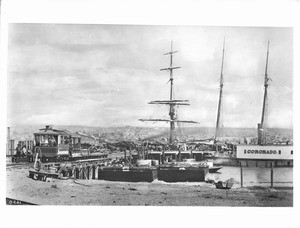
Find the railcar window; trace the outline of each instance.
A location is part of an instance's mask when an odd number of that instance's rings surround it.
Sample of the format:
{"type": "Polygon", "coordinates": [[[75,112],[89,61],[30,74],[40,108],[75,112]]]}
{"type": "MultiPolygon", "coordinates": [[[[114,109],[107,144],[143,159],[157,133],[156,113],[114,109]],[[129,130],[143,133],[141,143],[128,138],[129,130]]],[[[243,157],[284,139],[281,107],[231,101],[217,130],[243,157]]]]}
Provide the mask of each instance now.
{"type": "Polygon", "coordinates": [[[66,135],[64,138],[64,144],[69,144],[69,139],[66,135]]]}
{"type": "Polygon", "coordinates": [[[49,142],[48,137],[48,135],[42,135],[41,138],[41,146],[48,146],[49,142]]]}
{"type": "Polygon", "coordinates": [[[57,143],[53,135],[51,135],[47,138],[49,138],[48,141],[48,145],[51,146],[56,146],[57,144],[57,143]]]}
{"type": "Polygon", "coordinates": [[[40,146],[40,136],[39,135],[35,135],[35,144],[36,146],[40,146]]]}

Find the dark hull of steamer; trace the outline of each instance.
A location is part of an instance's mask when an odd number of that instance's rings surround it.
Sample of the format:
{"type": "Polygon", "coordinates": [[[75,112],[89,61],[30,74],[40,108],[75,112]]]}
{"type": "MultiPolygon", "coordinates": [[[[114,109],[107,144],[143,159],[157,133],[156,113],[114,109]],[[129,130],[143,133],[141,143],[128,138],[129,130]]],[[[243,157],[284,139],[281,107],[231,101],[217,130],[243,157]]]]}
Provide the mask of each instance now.
{"type": "Polygon", "coordinates": [[[98,171],[98,179],[101,180],[117,181],[132,182],[151,182],[156,179],[157,179],[157,168],[147,167],[101,167],[98,171]]]}
{"type": "Polygon", "coordinates": [[[160,166],[158,169],[158,180],[164,181],[167,182],[204,182],[207,174],[208,174],[210,168],[206,167],[176,167],[160,166]]]}

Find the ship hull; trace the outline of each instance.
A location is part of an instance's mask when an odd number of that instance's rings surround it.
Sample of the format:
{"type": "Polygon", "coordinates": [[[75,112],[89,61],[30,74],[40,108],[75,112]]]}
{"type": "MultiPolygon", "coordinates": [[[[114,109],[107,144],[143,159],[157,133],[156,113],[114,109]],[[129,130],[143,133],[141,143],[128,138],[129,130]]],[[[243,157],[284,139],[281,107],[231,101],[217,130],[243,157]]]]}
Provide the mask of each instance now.
{"type": "Polygon", "coordinates": [[[207,174],[208,174],[208,167],[159,167],[158,170],[158,180],[161,180],[167,182],[204,182],[207,174]]]}
{"type": "Polygon", "coordinates": [[[213,166],[215,167],[210,167],[209,169],[209,173],[215,173],[219,171],[222,167],[223,166],[213,166]]]}
{"type": "Polygon", "coordinates": [[[151,182],[156,179],[157,179],[157,169],[155,168],[143,168],[135,167],[127,169],[123,169],[126,167],[101,167],[98,171],[98,179],[101,180],[117,181],[132,182],[151,182]]]}

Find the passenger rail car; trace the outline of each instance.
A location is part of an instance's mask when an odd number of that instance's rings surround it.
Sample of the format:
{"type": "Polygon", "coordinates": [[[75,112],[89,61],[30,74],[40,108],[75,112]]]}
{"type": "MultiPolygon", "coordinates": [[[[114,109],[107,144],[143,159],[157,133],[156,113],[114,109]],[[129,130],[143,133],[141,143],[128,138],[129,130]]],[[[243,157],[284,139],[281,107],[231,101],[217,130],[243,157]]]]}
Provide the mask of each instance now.
{"type": "Polygon", "coordinates": [[[41,162],[51,161],[64,160],[68,160],[76,154],[81,153],[81,136],[78,135],[65,130],[60,130],[54,129],[50,126],[46,126],[46,128],[40,130],[34,134],[33,160],[37,156],[43,161],[41,162]]]}

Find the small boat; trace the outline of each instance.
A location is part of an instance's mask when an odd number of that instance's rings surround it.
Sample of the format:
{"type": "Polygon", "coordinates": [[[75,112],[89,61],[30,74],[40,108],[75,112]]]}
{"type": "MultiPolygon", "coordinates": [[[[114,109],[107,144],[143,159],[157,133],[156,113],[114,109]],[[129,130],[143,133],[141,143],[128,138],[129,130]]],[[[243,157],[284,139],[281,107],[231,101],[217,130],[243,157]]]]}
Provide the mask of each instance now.
{"type": "Polygon", "coordinates": [[[217,189],[231,189],[233,185],[233,179],[231,178],[227,180],[223,182],[224,181],[219,181],[214,183],[217,189]]]}
{"type": "Polygon", "coordinates": [[[29,177],[33,179],[45,181],[48,179],[46,178],[53,178],[58,179],[59,175],[58,173],[51,173],[44,171],[33,170],[29,170],[29,177]]]}
{"type": "Polygon", "coordinates": [[[221,166],[212,166],[214,167],[209,167],[209,173],[215,173],[223,167],[221,166]]]}
{"type": "Polygon", "coordinates": [[[221,166],[214,166],[213,162],[211,161],[206,161],[207,164],[209,168],[209,173],[215,173],[223,167],[221,166]]]}

